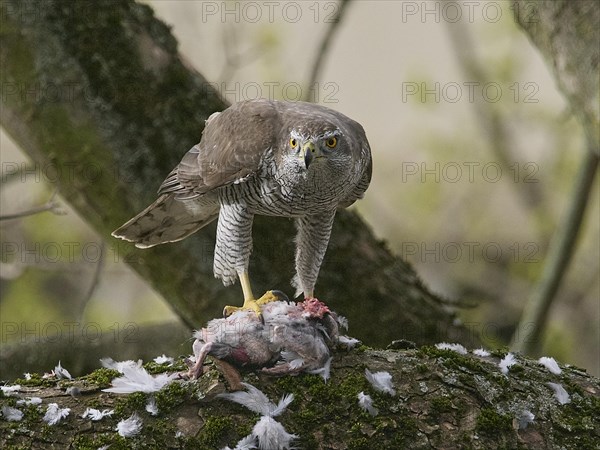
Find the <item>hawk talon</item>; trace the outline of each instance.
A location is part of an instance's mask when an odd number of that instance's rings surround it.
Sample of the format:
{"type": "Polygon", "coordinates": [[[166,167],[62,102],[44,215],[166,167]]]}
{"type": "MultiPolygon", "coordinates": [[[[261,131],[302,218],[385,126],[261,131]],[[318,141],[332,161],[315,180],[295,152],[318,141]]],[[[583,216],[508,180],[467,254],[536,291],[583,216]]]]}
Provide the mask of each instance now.
{"type": "Polygon", "coordinates": [[[238,311],[254,311],[259,318],[263,321],[261,306],[265,305],[268,303],[276,301],[290,301],[286,294],[281,291],[275,290],[271,290],[266,292],[263,296],[258,299],[246,299],[241,307],[229,306],[225,306],[223,312],[223,316],[226,317],[238,311]]]}
{"type": "Polygon", "coordinates": [[[261,306],[274,301],[282,301],[289,302],[289,297],[283,292],[279,290],[269,290],[260,298],[255,302],[261,306]]]}

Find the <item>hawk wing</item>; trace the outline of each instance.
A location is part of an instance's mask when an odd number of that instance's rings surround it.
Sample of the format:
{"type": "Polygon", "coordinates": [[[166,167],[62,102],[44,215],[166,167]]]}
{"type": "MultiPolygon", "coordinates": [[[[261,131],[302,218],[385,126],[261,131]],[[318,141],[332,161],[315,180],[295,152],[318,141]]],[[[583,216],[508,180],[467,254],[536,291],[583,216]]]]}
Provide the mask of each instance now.
{"type": "Polygon", "coordinates": [[[271,102],[265,100],[243,102],[236,104],[222,112],[211,115],[207,121],[201,141],[185,154],[178,166],[172,171],[159,188],[158,194],[174,194],[177,199],[186,199],[193,198],[220,187],[246,179],[256,173],[260,166],[261,160],[269,148],[275,148],[278,131],[281,127],[279,114],[271,102]]]}

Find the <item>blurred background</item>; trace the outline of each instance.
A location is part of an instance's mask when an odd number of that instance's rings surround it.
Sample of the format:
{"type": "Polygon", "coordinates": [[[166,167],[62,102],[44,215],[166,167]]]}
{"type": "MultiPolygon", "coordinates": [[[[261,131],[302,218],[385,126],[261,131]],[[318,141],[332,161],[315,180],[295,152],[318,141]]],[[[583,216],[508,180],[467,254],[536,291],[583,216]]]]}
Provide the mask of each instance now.
{"type": "MultiPolygon", "coordinates": [[[[514,22],[510,2],[472,2],[465,3],[354,1],[345,8],[315,82],[309,83],[314,60],[341,4],[336,2],[261,2],[147,1],[158,17],[171,27],[183,56],[230,102],[259,97],[292,100],[305,98],[343,112],[363,124],[373,150],[374,178],[365,199],[354,206],[393,251],[410,261],[430,288],[444,297],[466,300],[474,306],[460,311],[461,320],[480,334],[488,348],[507,346],[528,296],[539,277],[551,237],[564,214],[584,147],[583,133],[557,89],[547,65],[514,22]]],[[[36,170],[2,129],[0,136],[2,175],[0,216],[56,202],[49,211],[1,223],[0,312],[3,345],[36,338],[42,345],[66,333],[90,342],[103,335],[123,335],[144,325],[178,321],[167,305],[115,255],[113,242],[103,242],[52,189],[52,170],[36,170]]],[[[562,362],[584,367],[592,374],[600,375],[599,197],[597,179],[576,253],[552,309],[542,352],[562,362]]]]}

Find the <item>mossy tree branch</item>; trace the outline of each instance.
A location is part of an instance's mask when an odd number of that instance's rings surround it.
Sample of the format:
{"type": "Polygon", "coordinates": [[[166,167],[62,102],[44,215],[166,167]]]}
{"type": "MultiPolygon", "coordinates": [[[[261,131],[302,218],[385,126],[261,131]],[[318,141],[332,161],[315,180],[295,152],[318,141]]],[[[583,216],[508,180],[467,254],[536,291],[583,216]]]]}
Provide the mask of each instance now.
{"type": "MultiPolygon", "coordinates": [[[[348,449],[399,448],[528,448],[537,449],[568,448],[593,449],[600,438],[600,381],[573,367],[563,367],[561,375],[553,375],[535,361],[520,358],[505,377],[500,371],[497,363],[503,354],[481,357],[428,347],[415,350],[373,350],[366,348],[335,353],[331,378],[326,384],[319,375],[275,378],[249,373],[244,374],[245,381],[259,388],[274,402],[285,394],[293,393],[295,397],[285,413],[277,418],[289,433],[296,434],[299,448],[348,449]],[[390,372],[396,392],[395,396],[377,393],[364,377],[364,367],[373,372],[384,370],[390,372]],[[358,406],[357,395],[361,392],[371,395],[379,414],[373,418],[358,406]],[[570,403],[561,405],[555,397],[549,383],[561,383],[570,395],[570,403]],[[535,416],[533,423],[520,429],[519,422],[527,410],[535,416]]],[[[144,410],[148,395],[140,393],[120,395],[102,393],[118,372],[101,369],[73,381],[42,380],[36,375],[30,381],[15,380],[22,385],[18,398],[36,396],[43,398],[41,412],[36,406],[20,407],[26,412],[23,422],[0,421],[0,446],[82,448],[95,448],[110,444],[112,449],[147,448],[183,448],[216,449],[229,445],[232,449],[238,440],[249,434],[259,416],[239,405],[214,397],[226,389],[222,376],[213,367],[196,382],[176,381],[155,395],[160,414],[154,418],[144,410]],[[136,411],[140,416],[144,426],[139,436],[127,439],[121,437],[114,431],[118,421],[127,418],[136,411]],[[71,409],[70,416],[55,426],[46,426],[41,419],[46,405],[52,402],[71,409]],[[80,416],[87,407],[115,410],[113,415],[95,423],[80,416]],[[72,397],[64,392],[71,386],[77,386],[82,395],[72,397]]],[[[153,363],[145,365],[150,372],[184,370],[183,364],[179,361],[175,367],[168,369],[153,363]]],[[[15,406],[17,397],[0,398],[0,406],[15,406]]]]}

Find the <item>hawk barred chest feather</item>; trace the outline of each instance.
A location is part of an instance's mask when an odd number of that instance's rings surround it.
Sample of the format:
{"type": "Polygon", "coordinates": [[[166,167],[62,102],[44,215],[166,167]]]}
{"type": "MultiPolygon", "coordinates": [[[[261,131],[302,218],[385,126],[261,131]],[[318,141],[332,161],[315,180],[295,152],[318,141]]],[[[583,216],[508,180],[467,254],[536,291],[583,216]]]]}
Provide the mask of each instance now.
{"type": "Polygon", "coordinates": [[[293,285],[307,297],[312,297],[318,273],[328,244],[336,208],[348,206],[363,196],[371,177],[371,152],[363,128],[356,122],[336,111],[311,103],[252,100],[235,104],[222,112],[213,114],[207,121],[201,141],[189,151],[161,185],[158,200],[114,232],[114,236],[133,242],[140,248],[180,240],[218,218],[213,273],[227,285],[242,277],[245,298],[250,295],[244,279],[247,273],[252,244],[252,222],[255,214],[295,218],[297,225],[296,275],[293,285]]]}

